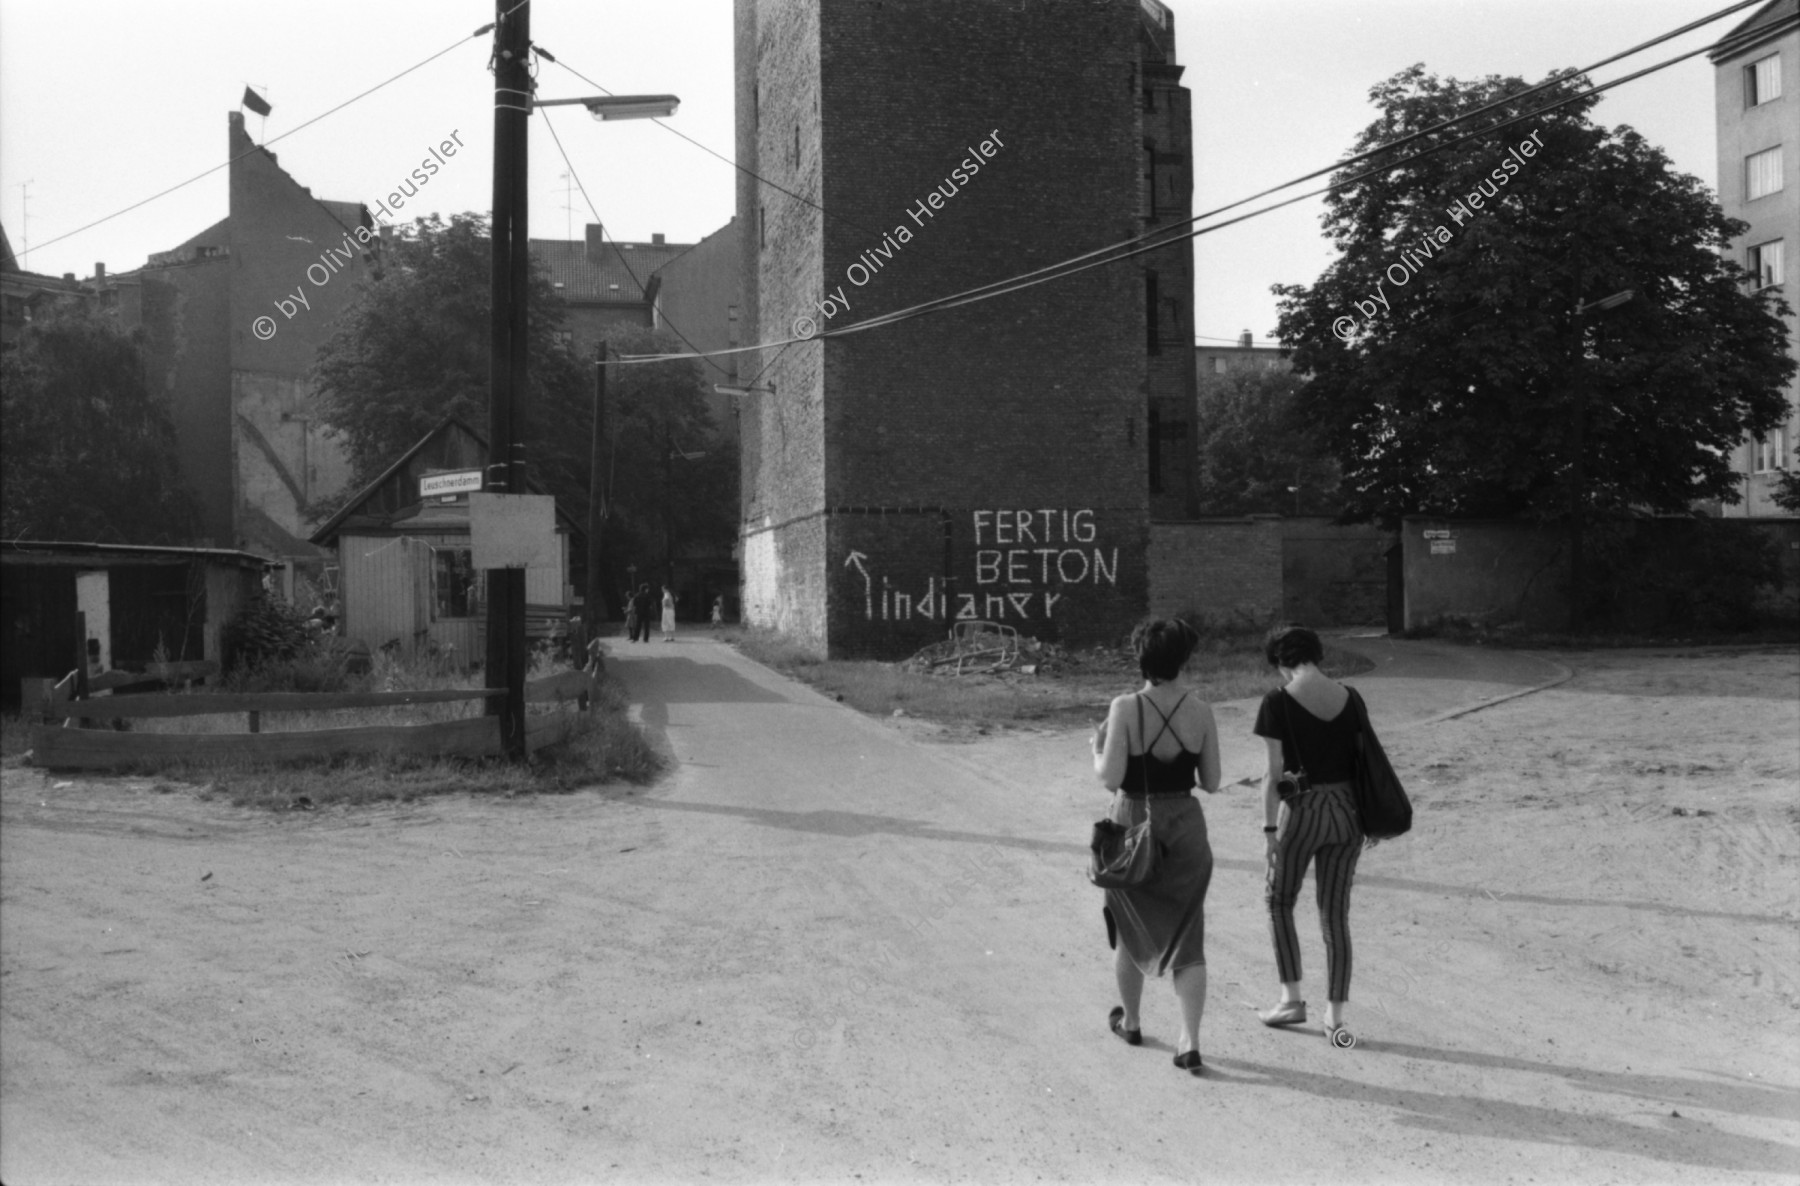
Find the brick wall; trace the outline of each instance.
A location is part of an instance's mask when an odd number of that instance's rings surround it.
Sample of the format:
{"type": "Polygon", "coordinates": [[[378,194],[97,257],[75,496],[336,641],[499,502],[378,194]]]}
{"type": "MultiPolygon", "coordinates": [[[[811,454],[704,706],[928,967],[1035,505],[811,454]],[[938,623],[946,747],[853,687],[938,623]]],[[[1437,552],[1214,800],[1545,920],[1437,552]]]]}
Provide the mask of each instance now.
{"type": "Polygon", "coordinates": [[[1327,516],[1285,518],[1283,526],[1283,619],[1316,627],[1380,625],[1386,621],[1387,551],[1398,542],[1394,533],[1369,524],[1335,526],[1327,516]]]}
{"type": "Polygon", "coordinates": [[[1209,518],[1180,522],[1157,522],[1150,525],[1150,613],[1160,616],[1189,615],[1209,623],[1264,626],[1283,612],[1283,520],[1275,515],[1254,515],[1242,518],[1209,518]]]}
{"type": "MultiPolygon", "coordinates": [[[[753,578],[746,534],[746,607],[809,623],[819,616],[792,603],[815,594],[814,573],[780,569],[793,556],[822,566],[826,642],[832,654],[902,655],[942,635],[956,616],[1000,619],[1034,636],[1079,642],[1114,637],[1141,613],[1147,597],[1146,363],[1142,271],[1122,264],[890,328],[776,352],[763,378],[778,395],[750,397],[742,420],[746,533],[825,530],[824,551],[757,543],[775,569],[753,578]]],[[[925,0],[835,0],[821,5],[739,0],[740,123],[751,122],[758,173],[821,202],[830,216],[749,182],[741,186],[739,219],[752,256],[754,333],[765,340],[786,336],[802,314],[826,329],[1016,274],[1138,233],[1140,147],[1138,4],[1059,0],[1023,5],[925,0]],[[951,174],[972,156],[980,168],[959,183],[951,174]]]]}

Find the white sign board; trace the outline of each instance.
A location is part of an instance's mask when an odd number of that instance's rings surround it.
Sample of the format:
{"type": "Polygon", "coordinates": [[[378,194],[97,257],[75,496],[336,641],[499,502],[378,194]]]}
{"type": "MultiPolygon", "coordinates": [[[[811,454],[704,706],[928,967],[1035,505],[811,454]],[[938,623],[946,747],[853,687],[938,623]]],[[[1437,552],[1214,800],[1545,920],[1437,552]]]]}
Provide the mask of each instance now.
{"type": "Polygon", "coordinates": [[[476,570],[508,568],[556,568],[560,551],[555,533],[554,496],[472,493],[469,498],[472,562],[476,570]]]}
{"type": "Polygon", "coordinates": [[[478,469],[423,475],[419,480],[420,498],[478,491],[482,489],[482,472],[478,469]]]}

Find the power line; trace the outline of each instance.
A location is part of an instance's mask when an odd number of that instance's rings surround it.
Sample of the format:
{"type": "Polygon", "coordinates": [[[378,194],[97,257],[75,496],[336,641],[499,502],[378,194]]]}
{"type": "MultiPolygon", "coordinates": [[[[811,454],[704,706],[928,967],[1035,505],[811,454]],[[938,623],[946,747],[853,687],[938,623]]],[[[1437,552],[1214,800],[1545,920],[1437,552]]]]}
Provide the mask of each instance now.
{"type": "MultiPolygon", "coordinates": [[[[482,27],[466,38],[462,38],[441,50],[294,128],[177,184],[39,245],[39,250],[86,231],[195,183],[324,119],[445,55],[467,42],[492,30],[490,25],[482,27]]],[[[520,0],[521,5],[530,0],[520,0]]]]}
{"type": "MultiPolygon", "coordinates": [[[[640,291],[645,291],[645,286],[633,269],[616,242],[607,230],[605,222],[598,213],[579,175],[562,144],[546,109],[545,123],[570,175],[574,180],[601,231],[603,239],[610,245],[619,261],[640,291]]],[[[665,315],[660,318],[694,353],[683,357],[701,357],[723,376],[730,377],[731,371],[715,362],[694,343],[665,315]]]]}
{"type": "MultiPolygon", "coordinates": [[[[759,182],[783,194],[839,221],[878,236],[882,233],[840,215],[832,214],[816,202],[764,177],[745,166],[687,135],[659,118],[652,117],[652,122],[759,182]]],[[[612,96],[612,92],[550,54],[534,46],[533,50],[605,95],[612,96]]]]}
{"type": "MultiPolygon", "coordinates": [[[[1596,87],[1590,85],[1563,99],[1460,136],[1374,168],[1210,226],[1171,234],[1164,228],[1060,261],[1051,265],[818,334],[817,338],[844,336],[989,299],[1133,257],[1209,233],[1392,170],[1410,162],[1597,95],[1716,48],[1708,44],[1596,87]]],[[[1188,226],[1320,175],[1380,155],[1481,113],[1581,76],[1593,70],[1749,6],[1759,0],[1746,0],[1582,70],[1564,74],[1397,140],[1187,220],[1188,226]]],[[[726,354],[791,345],[812,338],[789,338],[713,353],[726,354]]],[[[620,361],[632,363],[658,362],[681,356],[633,356],[620,361]]],[[[1795,22],[1786,19],[1750,32],[1759,37],[1795,22]]]]}

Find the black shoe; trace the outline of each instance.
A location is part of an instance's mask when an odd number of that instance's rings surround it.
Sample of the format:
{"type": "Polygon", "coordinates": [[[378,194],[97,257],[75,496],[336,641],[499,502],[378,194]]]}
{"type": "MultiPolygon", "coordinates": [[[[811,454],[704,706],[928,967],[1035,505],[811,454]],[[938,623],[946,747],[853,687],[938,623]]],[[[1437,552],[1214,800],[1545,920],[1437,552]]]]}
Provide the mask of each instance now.
{"type": "Polygon", "coordinates": [[[1175,1055],[1173,1063],[1177,1068],[1187,1070],[1196,1077],[1203,1073],[1203,1061],[1197,1049],[1186,1052],[1175,1055]]]}
{"type": "Polygon", "coordinates": [[[1109,1014],[1109,1027],[1113,1033],[1131,1046],[1138,1046],[1142,1044],[1141,1029],[1126,1030],[1123,1026],[1124,1009],[1120,1006],[1115,1006],[1109,1014]]]}

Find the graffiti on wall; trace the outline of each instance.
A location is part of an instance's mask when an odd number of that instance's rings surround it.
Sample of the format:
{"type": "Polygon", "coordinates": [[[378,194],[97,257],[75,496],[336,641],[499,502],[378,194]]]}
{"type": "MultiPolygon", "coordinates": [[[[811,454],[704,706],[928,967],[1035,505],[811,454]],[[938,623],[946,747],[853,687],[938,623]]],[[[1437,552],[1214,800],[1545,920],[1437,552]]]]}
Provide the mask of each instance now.
{"type": "Polygon", "coordinates": [[[864,620],[905,622],[918,618],[930,620],[1051,620],[1070,585],[1117,585],[1119,548],[1100,546],[1093,510],[1068,508],[1010,509],[973,510],[970,517],[974,543],[973,570],[962,589],[952,591],[941,577],[927,578],[922,589],[901,587],[871,567],[871,555],[852,549],[843,564],[861,577],[864,620]]]}

